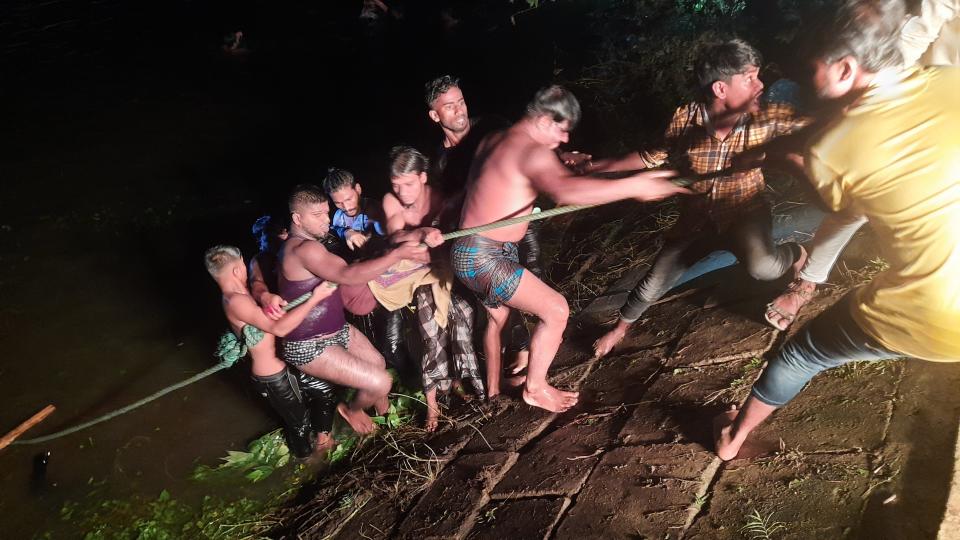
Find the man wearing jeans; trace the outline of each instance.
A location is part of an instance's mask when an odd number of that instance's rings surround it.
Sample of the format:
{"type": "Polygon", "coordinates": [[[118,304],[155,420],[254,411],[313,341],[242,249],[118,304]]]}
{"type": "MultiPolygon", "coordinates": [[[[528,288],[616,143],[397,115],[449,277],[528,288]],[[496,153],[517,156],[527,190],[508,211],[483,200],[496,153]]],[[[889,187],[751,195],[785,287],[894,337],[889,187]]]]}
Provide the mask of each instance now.
{"type": "MultiPolygon", "coordinates": [[[[785,330],[795,319],[801,308],[813,298],[817,285],[827,282],[830,272],[841,252],[853,236],[867,220],[854,213],[833,213],[825,218],[811,241],[805,245],[809,253],[806,263],[784,292],[768,304],[765,319],[778,330],[785,330]]],[[[908,18],[901,31],[898,42],[904,66],[923,65],[960,65],[960,0],[923,0],[920,4],[918,13],[908,18]]]]}
{"type": "Polygon", "coordinates": [[[960,69],[953,67],[903,68],[897,39],[904,12],[902,0],[843,0],[821,23],[810,52],[814,69],[814,84],[820,97],[845,104],[843,111],[813,142],[806,155],[808,175],[827,206],[834,211],[862,215],[872,223],[890,268],[813,320],[772,358],[742,408],[716,418],[716,452],[722,460],[734,459],[750,432],[778,408],[786,404],[819,372],[852,361],[888,359],[905,356],[937,361],[960,361],[960,133],[955,129],[960,121],[960,69]]]}
{"type": "Polygon", "coordinates": [[[806,252],[796,243],[775,246],[772,236],[772,219],[769,206],[763,197],[764,177],[759,167],[725,174],[737,156],[806,125],[806,120],[796,117],[792,108],[785,104],[759,105],[763,85],[759,78],[760,55],[752,46],[738,39],[706,46],[699,56],[695,70],[705,100],[684,105],[677,110],[666,132],[662,146],[631,154],[619,159],[595,162],[585,168],[589,172],[641,169],[657,167],[669,162],[684,172],[689,172],[702,178],[689,187],[698,195],[683,201],[679,223],[671,230],[650,271],[631,293],[621,311],[617,325],[594,343],[595,356],[602,357],[622,340],[630,326],[652,305],[667,293],[690,267],[713,251],[726,248],[733,252],[755,279],[774,280],[802,264],[806,252]]]}

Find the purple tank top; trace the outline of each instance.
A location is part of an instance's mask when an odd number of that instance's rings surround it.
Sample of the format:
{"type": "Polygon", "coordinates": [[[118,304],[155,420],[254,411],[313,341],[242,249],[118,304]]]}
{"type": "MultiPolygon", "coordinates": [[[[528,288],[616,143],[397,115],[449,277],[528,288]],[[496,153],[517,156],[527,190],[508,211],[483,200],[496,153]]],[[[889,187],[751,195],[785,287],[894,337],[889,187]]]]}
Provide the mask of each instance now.
{"type": "MultiPolygon", "coordinates": [[[[300,325],[287,335],[284,339],[292,341],[306,340],[316,336],[330,334],[338,331],[345,325],[344,306],[339,288],[331,295],[314,307],[300,325]]],[[[298,281],[287,280],[282,272],[278,272],[278,283],[280,296],[289,302],[314,289],[322,280],[316,277],[298,281]]]]}

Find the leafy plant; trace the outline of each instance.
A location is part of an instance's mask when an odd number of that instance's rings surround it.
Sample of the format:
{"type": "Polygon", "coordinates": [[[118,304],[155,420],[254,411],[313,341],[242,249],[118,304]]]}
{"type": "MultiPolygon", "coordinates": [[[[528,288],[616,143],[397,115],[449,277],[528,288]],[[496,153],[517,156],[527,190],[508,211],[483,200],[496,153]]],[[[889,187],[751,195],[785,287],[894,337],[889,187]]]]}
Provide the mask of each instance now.
{"type": "Polygon", "coordinates": [[[247,452],[233,451],[228,451],[228,455],[222,459],[223,463],[214,468],[202,464],[196,468],[192,476],[196,480],[204,480],[214,475],[240,472],[249,480],[253,482],[261,481],[271,475],[274,471],[287,465],[290,460],[290,454],[279,428],[251,442],[247,452]]]}
{"type": "Polygon", "coordinates": [[[765,517],[755,508],[752,513],[748,515],[746,524],[740,530],[747,533],[748,537],[752,540],[772,540],[775,534],[786,529],[786,525],[778,521],[773,521],[773,511],[765,517]]]}

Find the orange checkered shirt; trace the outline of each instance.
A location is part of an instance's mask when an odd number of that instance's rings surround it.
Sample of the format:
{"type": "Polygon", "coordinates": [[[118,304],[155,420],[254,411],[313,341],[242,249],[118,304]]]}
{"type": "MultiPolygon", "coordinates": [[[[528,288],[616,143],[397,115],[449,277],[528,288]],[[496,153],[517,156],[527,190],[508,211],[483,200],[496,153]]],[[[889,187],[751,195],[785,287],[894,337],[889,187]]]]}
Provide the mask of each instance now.
{"type": "MultiPolygon", "coordinates": [[[[745,113],[724,140],[717,139],[709,122],[704,103],[693,102],[677,109],[666,131],[662,144],[639,153],[648,168],[653,168],[666,164],[682,173],[709,174],[730,167],[732,158],[748,149],[764,144],[776,137],[790,133],[810,123],[809,119],[797,116],[790,105],[779,103],[766,105],[757,113],[745,113]]],[[[759,168],[748,170],[698,181],[689,188],[699,195],[684,197],[681,203],[681,216],[671,234],[687,234],[699,231],[710,225],[718,232],[722,232],[734,221],[749,211],[766,208],[766,203],[762,195],[765,185],[763,174],[759,168]]]]}

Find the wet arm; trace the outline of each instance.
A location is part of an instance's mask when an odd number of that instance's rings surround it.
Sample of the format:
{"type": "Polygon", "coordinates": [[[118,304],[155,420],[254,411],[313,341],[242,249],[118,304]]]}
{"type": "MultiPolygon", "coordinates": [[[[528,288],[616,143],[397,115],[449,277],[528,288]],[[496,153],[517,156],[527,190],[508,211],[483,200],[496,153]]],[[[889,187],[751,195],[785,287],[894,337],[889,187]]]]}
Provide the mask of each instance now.
{"type": "Polygon", "coordinates": [[[305,268],[315,275],[328,281],[343,285],[361,285],[376,278],[386,271],[390,266],[400,260],[394,249],[383,256],[348,265],[343,259],[331,254],[317,242],[310,242],[297,249],[297,254],[300,258],[305,268]]]}
{"type": "Polygon", "coordinates": [[[636,178],[629,178],[618,180],[595,179],[582,176],[572,176],[552,152],[537,150],[524,164],[524,175],[531,179],[536,189],[551,198],[559,204],[601,204],[629,198],[642,198],[645,194],[645,182],[636,178]]]}
{"type": "Polygon", "coordinates": [[[226,306],[228,314],[237,320],[254,326],[266,332],[282,338],[300,325],[311,310],[321,301],[329,295],[313,294],[310,298],[275,321],[268,318],[250,297],[243,295],[234,295],[226,306]]]}

